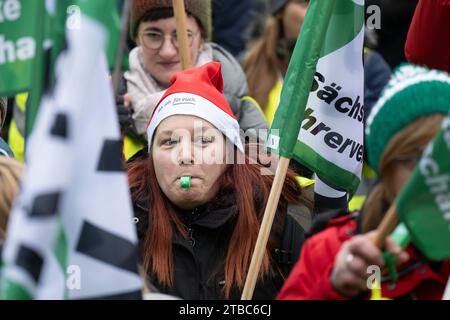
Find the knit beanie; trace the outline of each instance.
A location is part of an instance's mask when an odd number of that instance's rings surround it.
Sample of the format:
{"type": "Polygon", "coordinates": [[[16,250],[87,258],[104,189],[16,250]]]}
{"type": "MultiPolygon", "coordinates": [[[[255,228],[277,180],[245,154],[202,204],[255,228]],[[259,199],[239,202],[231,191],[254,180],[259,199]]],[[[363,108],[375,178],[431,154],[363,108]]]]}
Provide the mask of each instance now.
{"type": "Polygon", "coordinates": [[[450,109],[450,77],[447,73],[410,64],[403,64],[395,70],[391,79],[383,91],[380,98],[374,106],[367,119],[365,134],[366,136],[366,147],[369,164],[379,174],[379,165],[380,159],[385,148],[393,137],[405,127],[420,117],[438,113],[447,114],[450,109]]]}
{"type": "MultiPolygon", "coordinates": [[[[141,20],[149,11],[162,8],[173,8],[173,0],[133,0],[131,9],[130,28],[131,37],[135,40],[138,27],[141,20]]],[[[185,10],[199,21],[207,37],[207,39],[211,39],[212,29],[211,14],[211,0],[184,0],[185,10]]]]}
{"type": "Polygon", "coordinates": [[[150,151],[154,134],[159,124],[165,119],[174,115],[190,115],[199,117],[209,122],[225,135],[231,143],[232,143],[243,153],[243,148],[240,136],[240,128],[237,120],[223,94],[223,80],[221,70],[221,64],[218,62],[210,62],[200,67],[190,69],[176,73],[171,79],[172,85],[168,88],[163,96],[154,109],[147,128],[147,132],[150,151]]]}

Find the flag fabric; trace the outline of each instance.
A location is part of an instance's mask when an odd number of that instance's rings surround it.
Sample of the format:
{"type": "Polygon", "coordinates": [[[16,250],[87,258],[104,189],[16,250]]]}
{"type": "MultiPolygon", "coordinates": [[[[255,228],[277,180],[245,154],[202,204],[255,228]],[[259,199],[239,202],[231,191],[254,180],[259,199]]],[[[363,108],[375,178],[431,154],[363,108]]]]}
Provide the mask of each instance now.
{"type": "MultiPolygon", "coordinates": [[[[54,65],[56,58],[65,47],[65,29],[75,29],[80,27],[80,20],[81,14],[80,7],[75,3],[79,0],[43,0],[29,1],[19,0],[28,6],[22,8],[26,14],[35,12],[32,17],[40,17],[36,23],[35,27],[30,30],[34,30],[35,55],[32,63],[29,63],[27,81],[21,81],[16,78],[5,78],[5,82],[17,89],[12,92],[30,91],[30,101],[26,110],[26,136],[29,136],[33,128],[37,113],[40,105],[43,92],[50,86],[54,80],[54,65]],[[33,8],[29,7],[31,3],[35,3],[33,8]],[[26,82],[26,86],[21,85],[22,82],[26,82]]],[[[112,70],[115,61],[116,49],[119,44],[120,27],[121,29],[118,5],[112,5],[109,12],[104,12],[102,19],[108,29],[107,50],[106,49],[109,69],[112,70]]],[[[10,65],[11,72],[16,72],[23,78],[25,74],[21,72],[23,68],[16,65],[10,65]]],[[[30,22],[27,20],[22,20],[21,28],[29,28],[30,22]]],[[[114,4],[118,1],[111,0],[114,4]]]]}
{"type": "Polygon", "coordinates": [[[282,156],[295,159],[316,173],[319,178],[333,188],[354,194],[360,182],[363,159],[363,121],[364,117],[363,96],[364,79],[362,54],[364,34],[364,0],[342,0],[336,1],[316,0],[311,1],[295,48],[288,69],[282,91],[279,105],[271,129],[267,145],[282,156]]]}
{"type": "Polygon", "coordinates": [[[33,68],[32,67],[33,74],[31,79],[32,83],[27,89],[29,92],[29,101],[25,111],[26,115],[25,120],[25,136],[27,137],[31,134],[41,102],[43,93],[50,87],[55,79],[54,74],[54,70],[56,58],[63,49],[65,45],[65,33],[66,21],[68,10],[71,0],[37,0],[42,3],[39,23],[36,33],[36,55],[33,68]]]}
{"type": "Polygon", "coordinates": [[[407,227],[415,245],[428,259],[439,261],[450,258],[450,144],[450,116],[447,116],[443,122],[442,127],[438,134],[428,146],[419,162],[405,186],[396,200],[397,213],[400,219],[407,227]]]}
{"type": "Polygon", "coordinates": [[[442,300],[450,300],[450,276],[447,282],[446,288],[444,292],[444,294],[442,300]]]}
{"type": "Polygon", "coordinates": [[[81,15],[80,28],[67,29],[67,47],[57,58],[55,87],[44,95],[38,115],[36,127],[33,131],[28,145],[29,159],[23,182],[21,193],[12,210],[4,248],[1,287],[3,297],[11,299],[141,299],[142,281],[138,273],[137,261],[137,241],[127,180],[122,168],[120,134],[111,85],[108,76],[105,51],[108,35],[103,18],[115,3],[108,0],[80,0],[73,2],[80,7],[81,15]]]}
{"type": "Polygon", "coordinates": [[[3,5],[0,14],[0,96],[11,96],[19,92],[30,89],[33,79],[34,69],[37,56],[41,50],[39,50],[42,40],[43,25],[42,21],[45,11],[45,0],[39,0],[32,1],[24,0],[9,0],[3,5]]]}
{"type": "MultiPolygon", "coordinates": [[[[107,21],[107,25],[109,37],[107,47],[107,56],[108,66],[109,70],[113,70],[116,58],[117,48],[119,45],[121,29],[121,18],[119,15],[117,1],[113,1],[115,4],[115,6],[109,15],[109,19],[107,21]]],[[[125,58],[122,60],[126,60],[125,58]]]]}

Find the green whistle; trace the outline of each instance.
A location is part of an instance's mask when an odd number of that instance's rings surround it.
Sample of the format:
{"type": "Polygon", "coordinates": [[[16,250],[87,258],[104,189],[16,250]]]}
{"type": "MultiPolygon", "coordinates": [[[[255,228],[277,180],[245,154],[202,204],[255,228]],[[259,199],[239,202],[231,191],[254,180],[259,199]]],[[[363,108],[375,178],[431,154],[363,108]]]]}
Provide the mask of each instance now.
{"type": "Polygon", "coordinates": [[[189,189],[190,187],[191,181],[191,177],[189,176],[182,176],[180,180],[180,184],[181,188],[185,189],[189,189]]]}

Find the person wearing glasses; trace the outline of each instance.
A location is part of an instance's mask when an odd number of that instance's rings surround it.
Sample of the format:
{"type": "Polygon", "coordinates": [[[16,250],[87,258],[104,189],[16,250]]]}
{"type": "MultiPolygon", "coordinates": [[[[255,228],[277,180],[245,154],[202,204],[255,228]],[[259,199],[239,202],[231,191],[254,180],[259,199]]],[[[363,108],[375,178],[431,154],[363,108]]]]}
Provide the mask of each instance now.
{"type": "MultiPolygon", "coordinates": [[[[124,74],[133,112],[132,117],[138,135],[145,137],[145,131],[152,112],[157,103],[169,86],[171,77],[182,69],[174,14],[171,0],[136,0],[132,2],[130,25],[130,32],[137,45],[130,53],[129,58],[130,70],[124,74]]],[[[238,120],[240,127],[244,132],[249,129],[266,129],[267,127],[259,107],[251,98],[246,97],[247,91],[247,82],[243,70],[233,56],[220,46],[209,41],[211,36],[211,0],[185,0],[185,7],[187,15],[186,24],[192,66],[197,67],[212,61],[221,62],[224,80],[224,94],[238,120]]],[[[128,159],[137,149],[128,150],[125,145],[125,155],[128,159]]]]}
{"type": "MultiPolygon", "coordinates": [[[[377,228],[391,205],[404,186],[419,161],[424,150],[442,126],[442,123],[450,108],[450,76],[446,73],[409,64],[405,64],[398,68],[369,115],[366,130],[366,139],[369,164],[376,170],[380,180],[370,193],[360,213],[330,212],[335,217],[320,226],[316,225],[308,232],[315,234],[304,243],[299,261],[291,272],[282,289],[278,299],[322,300],[365,299],[371,297],[368,278],[371,274],[369,267],[377,266],[384,267],[385,263],[382,253],[373,243],[377,228]]],[[[441,299],[450,273],[450,260],[439,262],[427,260],[411,243],[404,251],[388,236],[384,248],[397,257],[397,269],[399,277],[396,281],[392,281],[389,274],[381,274],[381,297],[393,299],[441,299]]]]}

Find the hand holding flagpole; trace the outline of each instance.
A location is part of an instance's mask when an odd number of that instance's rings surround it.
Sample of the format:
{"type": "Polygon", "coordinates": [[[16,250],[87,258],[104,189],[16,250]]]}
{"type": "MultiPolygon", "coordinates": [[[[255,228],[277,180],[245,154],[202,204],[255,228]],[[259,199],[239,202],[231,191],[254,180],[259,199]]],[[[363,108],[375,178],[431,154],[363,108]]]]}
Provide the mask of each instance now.
{"type": "Polygon", "coordinates": [[[276,112],[274,122],[272,126],[268,144],[270,148],[277,149],[280,158],[266,207],[247,276],[241,299],[248,300],[252,298],[254,290],[264,256],[271,229],[289,164],[298,135],[303,117],[314,75],[317,62],[324,43],[326,33],[336,0],[317,0],[311,2],[287,71],[280,99],[280,104],[276,112]]]}
{"type": "Polygon", "coordinates": [[[393,203],[384,217],[377,229],[377,233],[374,242],[377,247],[381,249],[383,248],[387,237],[389,236],[396,226],[398,222],[398,220],[396,210],[395,203],[393,203]]]}

